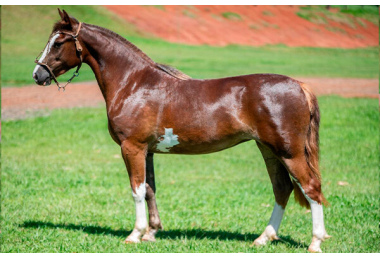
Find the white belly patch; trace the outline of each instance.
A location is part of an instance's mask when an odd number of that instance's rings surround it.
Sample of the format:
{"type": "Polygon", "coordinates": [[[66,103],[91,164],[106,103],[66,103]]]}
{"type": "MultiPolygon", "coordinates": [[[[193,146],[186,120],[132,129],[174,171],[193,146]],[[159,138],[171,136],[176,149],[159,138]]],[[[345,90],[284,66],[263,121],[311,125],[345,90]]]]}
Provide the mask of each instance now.
{"type": "Polygon", "coordinates": [[[173,134],[173,129],[171,128],[165,128],[165,134],[161,136],[158,138],[159,142],[157,145],[157,150],[161,151],[162,152],[169,152],[170,148],[171,148],[176,145],[179,144],[178,139],[178,135],[173,134]]]}

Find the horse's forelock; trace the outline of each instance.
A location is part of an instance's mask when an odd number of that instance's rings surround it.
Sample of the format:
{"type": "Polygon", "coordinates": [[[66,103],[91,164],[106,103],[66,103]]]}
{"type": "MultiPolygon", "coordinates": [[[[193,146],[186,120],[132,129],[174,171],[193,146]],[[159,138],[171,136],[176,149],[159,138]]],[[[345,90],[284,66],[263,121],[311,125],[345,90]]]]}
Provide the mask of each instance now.
{"type": "MultiPolygon", "coordinates": [[[[65,22],[61,20],[57,22],[53,25],[53,32],[60,31],[72,31],[72,29],[73,29],[71,24],[65,22]]],[[[70,17],[71,20],[79,24],[79,22],[76,18],[70,17]]]]}
{"type": "Polygon", "coordinates": [[[61,21],[59,21],[55,23],[53,27],[53,32],[60,31],[70,31],[72,30],[72,26],[69,24],[65,23],[61,21]]]}

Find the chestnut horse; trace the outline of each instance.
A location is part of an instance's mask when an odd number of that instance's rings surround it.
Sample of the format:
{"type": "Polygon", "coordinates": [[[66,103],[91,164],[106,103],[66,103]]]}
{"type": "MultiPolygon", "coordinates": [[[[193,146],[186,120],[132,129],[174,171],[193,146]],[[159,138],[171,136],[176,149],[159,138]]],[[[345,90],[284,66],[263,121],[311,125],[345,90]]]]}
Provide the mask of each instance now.
{"type": "Polygon", "coordinates": [[[322,204],[325,200],[321,190],[321,177],[318,166],[319,143],[319,126],[320,114],[316,98],[305,84],[283,75],[267,74],[257,74],[206,80],[193,79],[174,68],[154,62],[139,49],[123,38],[110,30],[93,25],[79,22],[64,11],[58,10],[61,18],[54,26],[48,42],[33,72],[33,77],[38,85],[49,85],[53,79],[60,86],[55,78],[78,65],[78,67],[72,78],[78,75],[79,68],[83,61],[92,68],[106,103],[109,132],[114,141],[120,145],[122,154],[129,176],[136,212],[136,220],[134,230],[126,239],[126,243],[137,243],[141,241],[155,241],[155,235],[162,227],[155,200],[155,188],[153,158],[154,153],[181,154],[202,154],[220,151],[250,140],[255,140],[262,154],[272,183],[275,199],[275,204],[269,223],[260,237],[254,241],[254,245],[264,245],[269,241],[278,239],[277,233],[290,195],[294,188],[296,200],[302,205],[311,208],[313,226],[312,239],[309,251],[321,253],[320,244],[328,237],[324,225],[322,204]],[[149,213],[149,223],[146,219],[145,199],[147,204],[149,213]]]}

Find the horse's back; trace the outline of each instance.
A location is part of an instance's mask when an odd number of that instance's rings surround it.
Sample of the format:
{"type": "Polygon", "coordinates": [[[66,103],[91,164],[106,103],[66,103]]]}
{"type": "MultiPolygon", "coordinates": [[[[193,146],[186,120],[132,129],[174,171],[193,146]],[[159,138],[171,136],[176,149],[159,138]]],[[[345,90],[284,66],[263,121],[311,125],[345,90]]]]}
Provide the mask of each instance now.
{"type": "Polygon", "coordinates": [[[184,85],[187,89],[187,91],[192,98],[190,103],[209,103],[214,107],[223,105],[228,113],[233,108],[237,109],[246,116],[251,117],[251,121],[265,117],[265,114],[271,114],[274,116],[285,116],[285,114],[293,113],[308,114],[308,106],[304,91],[301,86],[303,83],[287,76],[276,74],[251,74],[239,76],[222,78],[217,79],[197,80],[189,80],[184,85]]]}
{"type": "Polygon", "coordinates": [[[291,78],[275,74],[252,74],[242,76],[205,80],[199,80],[189,79],[172,86],[170,90],[170,96],[167,100],[157,129],[162,130],[171,128],[174,134],[178,135],[179,144],[172,148],[171,152],[180,153],[192,151],[199,153],[212,152],[224,149],[245,141],[254,139],[262,142],[283,143],[284,136],[295,131],[303,131],[308,117],[307,104],[299,82],[291,78]],[[295,120],[302,121],[299,125],[295,120]]]}

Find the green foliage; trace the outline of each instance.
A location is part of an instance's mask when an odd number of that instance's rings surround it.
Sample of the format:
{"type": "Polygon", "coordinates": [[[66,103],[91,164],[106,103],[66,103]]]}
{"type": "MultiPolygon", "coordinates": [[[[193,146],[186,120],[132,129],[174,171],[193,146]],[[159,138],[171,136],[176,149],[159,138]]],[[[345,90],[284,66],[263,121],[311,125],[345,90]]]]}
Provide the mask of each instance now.
{"type": "Polygon", "coordinates": [[[316,24],[329,24],[329,21],[333,21],[348,25],[353,28],[356,28],[357,24],[361,26],[366,26],[360,18],[363,18],[377,25],[379,21],[379,12],[378,7],[374,6],[331,6],[334,8],[338,8],[340,12],[335,12],[331,11],[324,6],[301,6],[297,14],[300,17],[316,24]]]}
{"type": "Polygon", "coordinates": [[[167,10],[165,8],[165,6],[161,5],[160,5],[146,5],[146,7],[153,7],[163,11],[167,10]]]}
{"type": "Polygon", "coordinates": [[[225,12],[221,14],[222,16],[223,17],[229,20],[233,20],[238,21],[243,20],[241,16],[239,14],[231,12],[225,12]]]}
{"type": "MultiPolygon", "coordinates": [[[[156,243],[143,243],[135,245],[124,245],[123,241],[134,226],[134,206],[130,190],[128,176],[120,155],[120,148],[113,142],[108,133],[105,108],[64,109],[53,111],[50,116],[17,121],[3,122],[2,151],[2,203],[1,220],[2,252],[228,252],[305,252],[311,240],[311,215],[290,199],[279,234],[283,240],[261,248],[249,247],[264,229],[269,220],[274,200],[271,184],[262,158],[254,142],[248,142],[218,153],[197,156],[155,155],[155,162],[158,206],[165,230],[158,234],[156,243]]],[[[321,167],[323,179],[323,190],[331,206],[325,209],[326,229],[333,237],[322,244],[324,252],[378,252],[380,239],[378,224],[379,220],[378,181],[379,151],[379,114],[378,99],[347,99],[336,97],[319,97],[321,112],[321,167]],[[339,181],[348,182],[348,186],[337,185],[339,181]]]]}
{"type": "Polygon", "coordinates": [[[263,11],[263,13],[262,11],[263,15],[268,16],[274,16],[274,14],[272,12],[268,11],[263,11]]]}
{"type": "Polygon", "coordinates": [[[356,17],[364,18],[373,23],[376,25],[380,24],[379,23],[379,8],[378,6],[370,5],[359,5],[361,6],[355,5],[347,5],[343,6],[332,6],[339,8],[341,13],[343,13],[350,14],[356,17]]]}
{"type": "Polygon", "coordinates": [[[186,9],[184,11],[183,9],[183,13],[182,11],[183,15],[184,15],[191,18],[197,18],[197,15],[190,10],[186,9]]]}
{"type": "Polygon", "coordinates": [[[316,24],[326,24],[328,23],[325,17],[324,17],[319,14],[313,13],[306,9],[308,11],[305,11],[305,9],[301,9],[298,13],[297,11],[297,15],[302,18],[316,24]]]}

